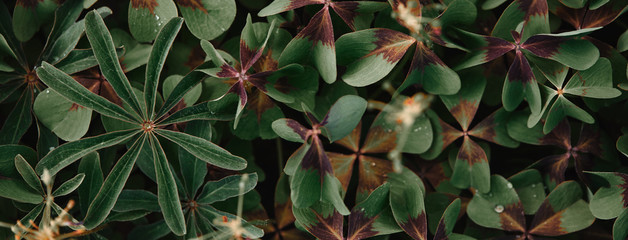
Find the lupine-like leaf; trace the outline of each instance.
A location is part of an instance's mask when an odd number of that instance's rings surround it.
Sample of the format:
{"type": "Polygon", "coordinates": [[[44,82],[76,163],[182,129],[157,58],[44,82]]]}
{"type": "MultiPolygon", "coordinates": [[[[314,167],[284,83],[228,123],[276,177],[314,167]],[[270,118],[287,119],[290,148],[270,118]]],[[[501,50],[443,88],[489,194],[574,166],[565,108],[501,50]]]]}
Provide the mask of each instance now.
{"type": "Polygon", "coordinates": [[[20,174],[22,178],[31,188],[38,191],[43,194],[44,190],[41,184],[41,182],[39,178],[32,167],[30,165],[22,156],[18,154],[15,158],[15,167],[20,174]]]}
{"type": "Polygon", "coordinates": [[[0,130],[0,144],[17,144],[24,134],[25,134],[32,122],[32,117],[31,113],[32,107],[32,94],[28,91],[23,91],[22,95],[18,101],[16,106],[10,113],[0,130]]]}
{"type": "Polygon", "coordinates": [[[86,15],[86,31],[85,31],[90,43],[93,48],[94,54],[99,63],[102,73],[107,79],[118,96],[134,110],[138,114],[143,114],[137,97],[131,88],[129,81],[121,68],[111,35],[102,18],[97,12],[93,11],[86,15]]]}
{"type": "Polygon", "coordinates": [[[207,140],[187,134],[168,130],[157,129],[157,134],[172,141],[200,159],[206,162],[219,167],[232,170],[240,170],[246,167],[246,161],[240,157],[233,155],[217,145],[207,140]]]}
{"type": "Polygon", "coordinates": [[[112,209],[127,180],[136,161],[143,147],[147,147],[145,136],[141,136],[125,154],[120,158],[103,183],[98,193],[91,202],[84,221],[84,226],[89,229],[96,227],[104,221],[112,209]]]}
{"type": "Polygon", "coordinates": [[[45,168],[53,175],[70,164],[93,151],[122,143],[139,133],[139,130],[126,130],[122,131],[119,131],[107,133],[98,136],[86,138],[76,141],[66,143],[53,150],[38,163],[35,169],[40,175],[45,168]]]}
{"type": "MultiPolygon", "coordinates": [[[[198,203],[203,204],[210,204],[218,201],[222,201],[239,195],[240,191],[239,185],[243,176],[234,175],[232,176],[226,177],[218,181],[214,181],[208,182],[204,185],[203,189],[198,198],[198,203]]],[[[243,192],[244,193],[251,191],[257,183],[258,178],[256,173],[252,173],[254,174],[250,174],[248,180],[245,182],[243,192]]]]}

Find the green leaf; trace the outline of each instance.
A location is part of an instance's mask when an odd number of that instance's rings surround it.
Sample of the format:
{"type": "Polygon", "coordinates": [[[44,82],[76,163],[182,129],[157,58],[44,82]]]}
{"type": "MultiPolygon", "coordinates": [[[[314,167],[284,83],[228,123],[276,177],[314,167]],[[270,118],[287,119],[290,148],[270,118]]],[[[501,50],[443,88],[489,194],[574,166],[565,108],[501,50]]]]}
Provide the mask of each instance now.
{"type": "Polygon", "coordinates": [[[273,131],[282,138],[289,141],[302,143],[305,141],[306,133],[309,129],[306,128],[295,120],[284,118],[273,121],[272,126],[273,131]]]}
{"type": "Polygon", "coordinates": [[[92,229],[100,225],[107,218],[123,188],[140,153],[145,144],[146,140],[144,136],[141,136],[117,162],[103,183],[98,193],[91,203],[84,219],[84,226],[88,229],[92,229]]]}
{"type": "Polygon", "coordinates": [[[56,2],[51,0],[32,2],[20,0],[16,4],[13,13],[13,26],[14,32],[18,40],[25,42],[31,39],[34,34],[38,31],[42,23],[50,20],[53,16],[54,11],[58,6],[56,2]]]}
{"type": "Polygon", "coordinates": [[[342,78],[346,83],[352,86],[366,86],[375,83],[387,75],[392,70],[405,54],[408,49],[417,40],[407,35],[393,30],[381,28],[382,29],[369,29],[348,33],[340,37],[336,42],[336,51],[339,64],[348,64],[346,71],[342,78]]]}
{"type": "Polygon", "coordinates": [[[137,97],[132,90],[129,82],[122,69],[116,53],[114,43],[110,33],[103,20],[97,12],[93,11],[86,15],[85,19],[86,21],[86,34],[93,49],[94,54],[99,64],[102,74],[108,81],[118,96],[134,110],[139,115],[143,114],[137,97]]]}
{"type": "MultiPolygon", "coordinates": [[[[186,190],[189,199],[192,199],[197,193],[204,182],[208,171],[206,163],[183,149],[184,148],[179,147],[178,153],[181,172],[185,190],[186,190]]],[[[187,124],[185,131],[188,134],[202,138],[211,141],[215,130],[209,121],[192,121],[187,124]]]]}
{"type": "Polygon", "coordinates": [[[22,137],[27,131],[30,127],[32,123],[31,105],[32,101],[33,94],[29,91],[24,90],[20,98],[13,109],[9,114],[0,131],[0,144],[15,144],[19,142],[22,137]]]}
{"type": "Polygon", "coordinates": [[[569,116],[580,120],[586,123],[591,124],[595,122],[595,119],[587,112],[576,105],[570,101],[565,97],[563,95],[559,95],[547,114],[545,125],[543,127],[543,133],[546,134],[552,131],[565,117],[569,116]]]}
{"type": "Polygon", "coordinates": [[[539,171],[535,169],[528,169],[520,172],[510,177],[508,181],[512,183],[519,197],[524,209],[525,214],[530,215],[534,215],[537,211],[543,202],[545,198],[546,194],[544,188],[543,179],[539,171]]]}
{"type": "MultiPolygon", "coordinates": [[[[210,206],[200,206],[199,209],[200,215],[204,216],[212,222],[216,220],[222,221],[223,216],[227,217],[228,221],[235,221],[240,220],[243,227],[248,233],[243,235],[250,238],[261,238],[264,234],[263,230],[258,228],[242,219],[232,214],[226,212],[220,211],[210,206]]],[[[232,236],[233,234],[227,227],[215,226],[224,232],[226,232],[228,236],[232,236]]]]}
{"type": "Polygon", "coordinates": [[[301,224],[307,231],[319,239],[340,240],[344,239],[343,236],[343,217],[334,208],[334,206],[326,202],[320,201],[311,207],[305,208],[299,208],[293,205],[292,210],[297,223],[301,224]]]}
{"type": "Polygon", "coordinates": [[[530,225],[529,233],[545,236],[558,236],[578,231],[587,228],[595,221],[595,217],[591,213],[585,201],[581,199],[582,195],[580,184],[574,181],[565,181],[557,186],[547,197],[539,209],[535,217],[530,225]]]}
{"type": "Polygon", "coordinates": [[[354,207],[349,217],[347,239],[362,239],[374,236],[390,234],[402,231],[402,230],[394,221],[389,205],[389,195],[390,183],[385,183],[378,187],[363,201],[354,207]]]}
{"type": "Polygon", "coordinates": [[[618,90],[613,88],[612,69],[610,61],[605,58],[599,58],[597,62],[594,65],[587,69],[582,71],[576,72],[567,83],[564,88],[564,93],[574,95],[585,97],[605,99],[614,98],[620,96],[621,92],[618,90]]]}
{"type": "Polygon", "coordinates": [[[0,145],[0,175],[5,177],[14,178],[20,178],[21,174],[17,171],[15,163],[15,159],[17,155],[20,155],[29,162],[34,163],[38,160],[38,154],[34,150],[27,146],[14,144],[8,145],[0,145]]]}
{"type": "Polygon", "coordinates": [[[44,61],[55,63],[62,59],[75,47],[84,31],[84,21],[79,24],[75,23],[83,9],[82,2],[81,0],[73,0],[71,1],[65,1],[55,12],[54,24],[46,42],[41,59],[44,61]]]}
{"type": "Polygon", "coordinates": [[[80,186],[83,181],[85,177],[85,173],[79,173],[74,177],[68,180],[58,187],[52,194],[55,197],[65,196],[65,195],[69,194],[75,190],[80,186]]]}
{"type": "Polygon", "coordinates": [[[454,94],[460,90],[461,86],[460,78],[457,73],[447,66],[445,64],[436,54],[421,42],[419,42],[416,47],[410,69],[404,81],[397,91],[402,91],[413,85],[417,84],[423,87],[428,92],[434,94],[440,94],[449,95],[454,94]]]}
{"type": "Polygon", "coordinates": [[[425,211],[424,200],[425,194],[422,182],[414,173],[407,169],[406,169],[401,173],[388,173],[388,181],[390,184],[390,204],[394,218],[401,228],[414,239],[427,239],[427,220],[425,211]]]}
{"type": "Polygon", "coordinates": [[[28,64],[23,50],[20,43],[16,37],[13,27],[11,16],[5,3],[6,2],[0,2],[0,34],[9,47],[12,54],[18,61],[21,66],[27,66],[28,64]]]}
{"type": "Polygon", "coordinates": [[[37,75],[46,85],[67,99],[80,105],[94,110],[104,115],[126,121],[133,122],[138,119],[137,118],[118,106],[104,98],[93,93],[74,80],[74,79],[55,67],[43,61],[41,68],[40,66],[37,70],[37,75]]]}
{"type": "Polygon", "coordinates": [[[95,151],[89,154],[88,154],[81,159],[78,169],[78,173],[82,173],[85,174],[84,184],[81,184],[78,189],[79,199],[79,203],[81,212],[86,213],[90,204],[96,196],[102,185],[104,180],[103,173],[101,169],[99,153],[95,151]]]}
{"type": "Polygon", "coordinates": [[[613,240],[619,240],[626,239],[627,236],[628,238],[628,210],[624,210],[618,217],[615,222],[613,226],[612,235],[613,233],[613,240]]]}
{"type": "Polygon", "coordinates": [[[183,23],[183,19],[176,17],[168,21],[158,34],[152,48],[146,68],[146,75],[144,89],[144,98],[146,105],[146,115],[152,120],[156,119],[154,113],[157,91],[160,75],[165,61],[171,47],[183,23]]]}
{"type": "Polygon", "coordinates": [[[204,79],[205,75],[204,73],[196,71],[192,71],[184,76],[177,85],[171,92],[159,111],[158,112],[155,117],[155,119],[159,119],[178,104],[181,99],[191,90],[204,79]]]}
{"type": "Polygon", "coordinates": [[[245,168],[247,164],[246,160],[240,157],[233,155],[217,145],[207,140],[187,134],[168,130],[158,129],[156,133],[165,138],[175,143],[200,159],[206,162],[219,167],[231,170],[241,170],[245,168]]]}
{"type": "Polygon", "coordinates": [[[458,152],[453,169],[453,173],[451,177],[451,184],[459,188],[465,188],[472,187],[483,193],[487,192],[491,189],[490,180],[490,172],[488,158],[485,152],[480,145],[467,136],[465,136],[463,143],[458,152]]]}
{"type": "Polygon", "coordinates": [[[0,189],[3,189],[0,192],[0,197],[11,199],[20,202],[35,204],[39,204],[45,201],[42,195],[31,188],[23,182],[21,181],[9,179],[0,179],[0,189]]]}
{"type": "Polygon", "coordinates": [[[77,160],[93,151],[119,144],[129,139],[138,133],[138,130],[126,130],[124,131],[119,131],[107,133],[97,136],[86,138],[76,141],[66,143],[53,150],[38,163],[36,167],[36,171],[41,174],[44,169],[48,169],[51,175],[55,175],[59,171],[77,160]]]}
{"type": "Polygon", "coordinates": [[[626,31],[620,35],[618,41],[617,45],[617,49],[619,52],[623,52],[627,50],[628,50],[628,30],[626,31]]]}
{"type": "Polygon", "coordinates": [[[452,232],[459,215],[461,206],[461,202],[460,198],[456,198],[446,209],[441,218],[435,234],[435,239],[439,239],[448,237],[452,232]]]}
{"type": "Polygon", "coordinates": [[[46,89],[42,93],[38,94],[33,104],[33,111],[43,125],[50,129],[57,136],[65,141],[74,141],[79,139],[87,133],[92,117],[92,110],[78,105],[66,99],[55,91],[50,89],[46,89]]]}
{"type": "Polygon", "coordinates": [[[501,229],[507,231],[525,232],[526,229],[524,211],[517,194],[512,184],[502,177],[494,174],[491,178],[490,192],[486,193],[475,193],[467,208],[467,214],[472,221],[481,226],[489,228],[501,229]]]}
{"type": "Polygon", "coordinates": [[[153,158],[155,162],[155,168],[158,191],[158,201],[164,218],[167,224],[174,234],[181,236],[185,234],[186,232],[185,222],[175,180],[170,168],[170,166],[161,145],[155,136],[151,134],[150,142],[152,147],[153,154],[153,158]]]}
{"type": "Polygon", "coordinates": [[[163,25],[178,15],[175,3],[171,0],[133,0],[129,2],[128,13],[128,20],[130,33],[132,34],[135,39],[141,42],[148,42],[154,40],[163,25]]]}
{"type": "MultiPolygon", "coordinates": [[[[179,75],[169,75],[164,81],[162,85],[162,94],[164,98],[168,98],[173,89],[179,84],[183,76],[179,75]]],[[[183,97],[183,101],[187,107],[194,105],[198,100],[202,93],[202,85],[198,85],[191,90],[183,97]]]]}
{"type": "Polygon", "coordinates": [[[235,113],[235,106],[237,103],[237,99],[229,96],[234,96],[233,94],[220,99],[207,102],[204,102],[179,110],[158,123],[158,125],[166,125],[183,122],[186,122],[194,120],[222,120],[222,121],[234,119],[235,113]]]}
{"type": "Polygon", "coordinates": [[[595,217],[601,219],[611,219],[618,216],[627,209],[628,198],[626,195],[628,180],[628,175],[622,173],[610,172],[590,172],[588,173],[601,177],[607,181],[609,185],[606,187],[601,187],[593,196],[590,201],[589,208],[595,217]]]}
{"type": "Polygon", "coordinates": [[[32,189],[36,190],[42,194],[44,193],[44,189],[41,184],[40,178],[39,177],[31,166],[22,156],[18,154],[15,158],[15,166],[17,170],[20,174],[24,180],[32,189]]]}
{"type": "MultiPolygon", "coordinates": [[[[200,204],[211,204],[215,202],[221,201],[240,195],[240,184],[242,177],[241,175],[232,175],[217,181],[210,181],[206,183],[196,201],[200,204]]],[[[256,173],[252,173],[254,174],[250,174],[247,180],[244,184],[242,193],[246,193],[252,190],[256,186],[258,178],[256,173]]]]}
{"type": "MultiPolygon", "coordinates": [[[[64,72],[71,75],[78,72],[85,70],[98,65],[98,63],[91,49],[74,49],[62,60],[55,64],[55,67],[64,72]]],[[[117,54],[122,55],[124,50],[123,48],[117,48],[117,54]]]]}
{"type": "Polygon", "coordinates": [[[189,1],[177,1],[177,4],[182,15],[186,20],[186,25],[193,35],[200,39],[209,40],[213,40],[226,31],[230,27],[236,16],[236,5],[234,0],[191,0],[189,1]]]}
{"type": "Polygon", "coordinates": [[[341,139],[348,135],[358,124],[363,115],[366,110],[367,104],[366,100],[356,95],[346,95],[337,100],[332,106],[322,122],[321,123],[327,131],[330,141],[333,142],[341,139]]]}

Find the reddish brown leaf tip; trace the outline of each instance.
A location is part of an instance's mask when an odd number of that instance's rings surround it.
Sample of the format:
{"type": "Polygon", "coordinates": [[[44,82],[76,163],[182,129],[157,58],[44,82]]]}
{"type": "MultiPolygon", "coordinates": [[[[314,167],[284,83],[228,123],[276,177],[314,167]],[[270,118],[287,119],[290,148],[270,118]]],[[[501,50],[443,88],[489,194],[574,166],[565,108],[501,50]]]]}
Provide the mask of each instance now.
{"type": "Polygon", "coordinates": [[[415,40],[415,39],[407,35],[393,30],[385,29],[377,29],[375,32],[375,38],[377,39],[374,43],[376,46],[375,50],[365,56],[376,55],[383,55],[383,58],[390,63],[395,63],[399,61],[405,54],[407,50],[415,40]],[[401,45],[397,45],[403,42],[407,42],[407,44],[401,45]]]}
{"type": "Polygon", "coordinates": [[[154,11],[155,7],[159,6],[159,5],[156,0],[131,0],[132,9],[133,8],[137,9],[140,8],[145,8],[149,10],[151,14],[155,15],[154,11]]]}
{"type": "Polygon", "coordinates": [[[16,4],[21,6],[25,8],[35,8],[38,4],[39,2],[43,2],[43,0],[17,0],[16,4]]]}
{"type": "Polygon", "coordinates": [[[205,8],[201,0],[177,0],[177,2],[180,6],[192,8],[192,10],[196,10],[197,9],[207,14],[209,12],[205,8]]]}
{"type": "Polygon", "coordinates": [[[514,231],[524,233],[525,231],[525,221],[523,208],[520,202],[515,203],[505,206],[505,207],[502,213],[500,213],[500,222],[503,229],[507,231],[514,231]]]}
{"type": "Polygon", "coordinates": [[[334,39],[333,28],[329,11],[328,7],[324,7],[320,11],[315,14],[310,20],[309,24],[297,35],[297,38],[306,38],[313,42],[313,44],[320,42],[324,45],[333,48],[334,46],[334,39]]]}

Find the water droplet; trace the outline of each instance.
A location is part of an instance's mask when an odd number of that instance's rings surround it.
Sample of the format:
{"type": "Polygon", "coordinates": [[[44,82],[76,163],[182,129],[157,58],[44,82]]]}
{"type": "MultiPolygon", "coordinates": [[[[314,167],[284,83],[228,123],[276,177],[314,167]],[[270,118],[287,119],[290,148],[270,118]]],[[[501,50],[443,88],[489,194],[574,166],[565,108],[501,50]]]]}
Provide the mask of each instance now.
{"type": "Polygon", "coordinates": [[[476,194],[480,192],[479,191],[478,189],[475,189],[475,192],[476,194]]]}
{"type": "Polygon", "coordinates": [[[509,189],[514,187],[513,186],[511,183],[507,183],[507,186],[509,189]]]}
{"type": "Polygon", "coordinates": [[[492,193],[488,193],[487,197],[488,196],[489,197],[493,197],[493,194],[492,193]]]}
{"type": "Polygon", "coordinates": [[[155,19],[158,20],[161,18],[157,15],[155,15],[155,19]]]}
{"type": "Polygon", "coordinates": [[[532,184],[531,186],[532,188],[536,187],[536,184],[532,184]]]}
{"type": "Polygon", "coordinates": [[[538,196],[535,194],[531,196],[534,198],[536,198],[538,196]]]}
{"type": "Polygon", "coordinates": [[[50,94],[50,90],[46,90],[47,95],[49,92],[50,94]]]}
{"type": "Polygon", "coordinates": [[[54,150],[56,148],[54,147],[50,147],[49,150],[50,151],[54,150]]]}
{"type": "Polygon", "coordinates": [[[501,213],[504,211],[504,207],[501,205],[496,205],[498,206],[495,206],[494,210],[496,211],[494,212],[501,213]]]}
{"type": "Polygon", "coordinates": [[[372,162],[371,165],[373,167],[377,166],[376,165],[376,163],[372,162]]]}

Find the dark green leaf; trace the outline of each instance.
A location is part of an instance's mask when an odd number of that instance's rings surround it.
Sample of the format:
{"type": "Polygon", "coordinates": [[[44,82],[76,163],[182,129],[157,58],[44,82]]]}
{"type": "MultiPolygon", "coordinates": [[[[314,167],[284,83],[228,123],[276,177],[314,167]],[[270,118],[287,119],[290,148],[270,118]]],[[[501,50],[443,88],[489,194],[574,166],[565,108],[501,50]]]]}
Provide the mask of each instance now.
{"type": "Polygon", "coordinates": [[[58,187],[52,194],[55,197],[65,196],[65,195],[69,194],[75,190],[80,186],[83,181],[85,177],[85,173],[79,173],[74,177],[68,180],[58,187]]]}
{"type": "Polygon", "coordinates": [[[118,212],[126,212],[131,211],[142,210],[154,212],[160,212],[161,210],[159,205],[158,198],[155,194],[145,190],[131,190],[127,189],[122,191],[118,197],[112,210],[118,212]]]}
{"type": "Polygon", "coordinates": [[[32,123],[32,116],[31,112],[32,108],[32,100],[33,94],[29,91],[23,91],[22,95],[13,109],[9,114],[0,131],[0,144],[17,144],[30,127],[32,123]]]}
{"type": "MultiPolygon", "coordinates": [[[[240,185],[242,177],[243,176],[233,175],[224,178],[218,181],[213,181],[207,182],[203,188],[203,190],[199,196],[197,202],[200,204],[211,204],[215,202],[221,201],[240,195],[240,185]]],[[[252,190],[256,186],[257,182],[257,175],[257,173],[249,174],[247,181],[244,184],[242,193],[246,193],[252,190]]]]}
{"type": "Polygon", "coordinates": [[[15,158],[15,166],[17,170],[20,174],[24,180],[32,189],[44,194],[44,189],[41,184],[40,178],[39,177],[31,166],[22,156],[18,154],[15,158]]]}

